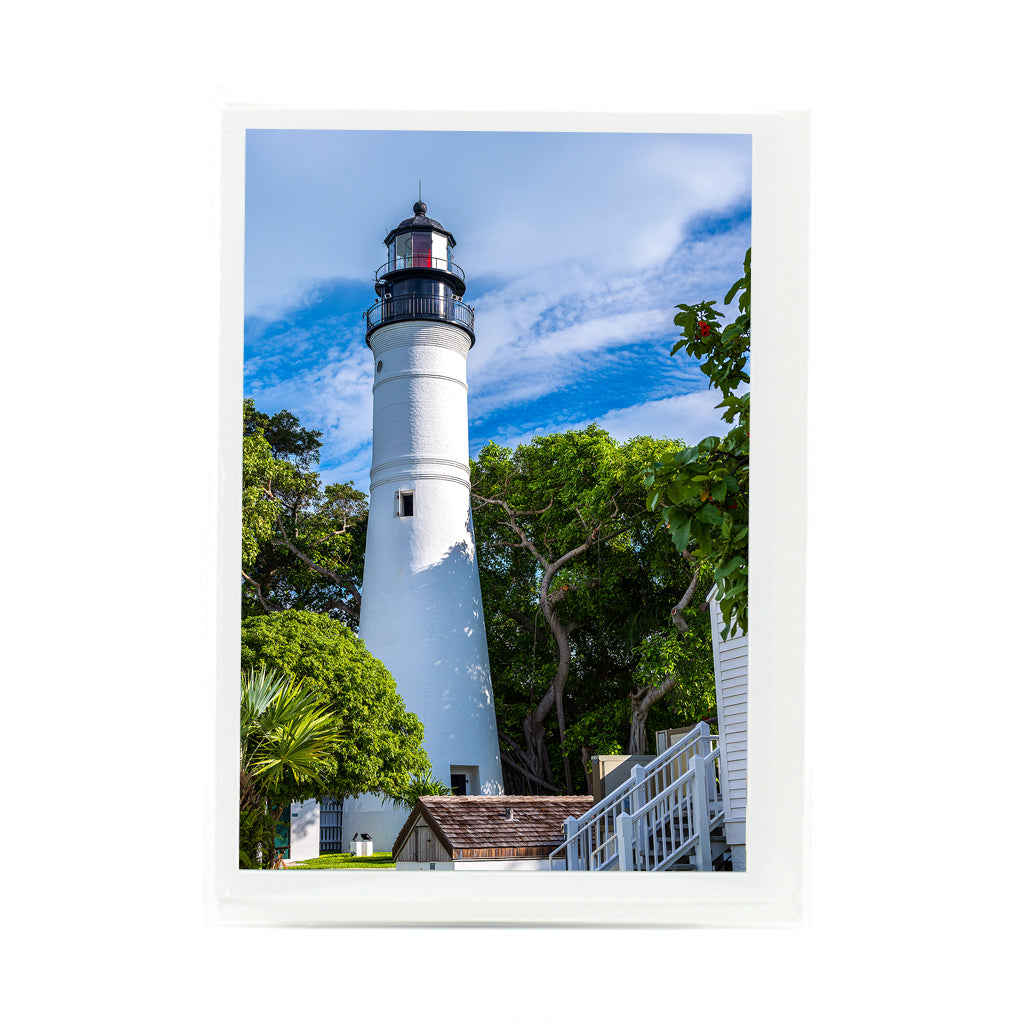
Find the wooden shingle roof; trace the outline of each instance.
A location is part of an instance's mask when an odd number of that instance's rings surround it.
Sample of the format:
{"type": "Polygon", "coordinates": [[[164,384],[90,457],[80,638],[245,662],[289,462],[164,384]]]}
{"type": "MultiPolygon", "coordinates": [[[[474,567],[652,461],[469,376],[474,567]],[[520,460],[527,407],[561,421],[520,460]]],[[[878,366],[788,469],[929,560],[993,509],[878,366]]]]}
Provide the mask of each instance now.
{"type": "Polygon", "coordinates": [[[417,819],[422,818],[431,828],[447,851],[455,858],[461,857],[460,851],[518,848],[523,849],[555,848],[563,842],[562,826],[567,817],[578,817],[593,805],[591,796],[426,796],[420,798],[396,839],[393,850],[397,855],[417,819]]]}

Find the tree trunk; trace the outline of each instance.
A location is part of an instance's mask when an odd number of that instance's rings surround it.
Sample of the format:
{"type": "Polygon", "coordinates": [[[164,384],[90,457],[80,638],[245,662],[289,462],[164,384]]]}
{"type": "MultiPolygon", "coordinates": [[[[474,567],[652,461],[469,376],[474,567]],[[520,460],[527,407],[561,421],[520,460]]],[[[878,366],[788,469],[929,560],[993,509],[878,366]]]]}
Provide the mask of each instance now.
{"type": "Polygon", "coordinates": [[[631,721],[628,750],[629,755],[643,755],[647,753],[647,743],[646,722],[650,708],[655,701],[652,695],[656,690],[648,686],[637,692],[630,693],[631,721]]]}
{"type": "Polygon", "coordinates": [[[565,739],[566,727],[563,700],[564,689],[568,678],[570,659],[568,640],[568,633],[556,616],[552,614],[549,619],[558,644],[559,656],[559,665],[551,685],[554,690],[555,703],[560,743],[562,751],[566,791],[567,795],[573,792],[572,779],[568,752],[565,739]]]}
{"type": "Polygon", "coordinates": [[[551,594],[550,586],[556,572],[572,558],[586,550],[592,544],[592,540],[547,566],[540,587],[540,607],[556,642],[559,660],[557,670],[551,684],[553,689],[565,779],[566,793],[571,794],[573,789],[569,755],[566,746],[566,727],[563,700],[564,691],[568,680],[571,657],[568,635],[577,626],[563,624],[553,607],[569,593],[570,588],[565,586],[551,594]]]}
{"type": "Polygon", "coordinates": [[[553,780],[545,739],[544,720],[554,705],[558,724],[560,743],[562,749],[565,792],[571,795],[573,788],[570,761],[565,739],[566,727],[563,700],[564,691],[568,680],[571,657],[568,635],[576,628],[575,624],[564,625],[552,607],[568,593],[568,587],[549,595],[550,581],[557,570],[568,561],[569,555],[547,567],[540,588],[540,608],[556,642],[558,653],[558,666],[539,704],[524,720],[523,725],[526,744],[527,764],[531,772],[548,780],[553,780]]]}
{"type": "MultiPolygon", "coordinates": [[[[668,673],[659,686],[648,685],[630,693],[631,715],[631,722],[628,754],[647,754],[646,720],[651,706],[661,699],[675,687],[678,681],[677,677],[668,673]]],[[[699,565],[697,565],[689,585],[683,596],[670,613],[674,625],[682,637],[690,630],[683,612],[694,596],[699,578],[699,565]]],[[[684,557],[691,565],[696,565],[694,557],[688,552],[683,552],[684,557]]]]}
{"type": "Polygon", "coordinates": [[[548,685],[543,697],[534,710],[524,718],[523,723],[525,742],[525,761],[530,772],[550,783],[553,779],[546,747],[544,721],[555,699],[554,683],[548,685]]]}
{"type": "MultiPolygon", "coordinates": [[[[565,740],[566,730],[563,696],[568,677],[571,657],[568,636],[576,628],[575,624],[563,625],[553,607],[579,586],[564,586],[551,593],[550,588],[555,575],[570,562],[595,544],[623,532],[624,528],[605,537],[601,537],[601,526],[587,527],[589,534],[583,543],[552,561],[542,553],[517,521],[517,513],[503,500],[473,495],[478,502],[497,506],[503,509],[507,518],[504,524],[518,536],[519,542],[506,545],[528,550],[544,571],[539,590],[539,604],[557,645],[559,662],[556,672],[540,703],[523,721],[526,744],[526,760],[531,772],[546,779],[552,778],[544,736],[543,722],[553,703],[556,710],[563,759],[566,793],[571,794],[573,790],[570,762],[565,740]]],[[[512,615],[516,620],[523,623],[523,615],[512,615]]],[[[535,513],[525,512],[521,515],[531,515],[535,513]]],[[[528,625],[536,633],[535,626],[528,625]]]]}

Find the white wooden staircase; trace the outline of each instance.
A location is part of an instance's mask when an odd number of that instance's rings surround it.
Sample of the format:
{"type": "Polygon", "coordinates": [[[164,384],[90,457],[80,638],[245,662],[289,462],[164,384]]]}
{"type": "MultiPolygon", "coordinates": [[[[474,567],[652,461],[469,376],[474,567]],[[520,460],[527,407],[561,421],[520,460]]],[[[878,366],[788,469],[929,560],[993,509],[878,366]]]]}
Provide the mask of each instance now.
{"type": "Polygon", "coordinates": [[[599,871],[720,870],[729,866],[723,827],[724,815],[718,737],[711,735],[708,724],[704,721],[646,765],[634,767],[630,778],[577,819],[569,817],[564,826],[567,839],[549,855],[549,865],[564,856],[567,870],[599,871]]]}

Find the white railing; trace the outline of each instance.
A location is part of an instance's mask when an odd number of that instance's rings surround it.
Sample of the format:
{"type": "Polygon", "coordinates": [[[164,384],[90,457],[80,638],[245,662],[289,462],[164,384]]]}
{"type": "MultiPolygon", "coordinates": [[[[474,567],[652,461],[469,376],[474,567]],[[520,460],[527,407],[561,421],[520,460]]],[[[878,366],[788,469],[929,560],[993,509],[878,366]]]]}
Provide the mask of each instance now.
{"type": "Polygon", "coordinates": [[[615,823],[619,870],[663,871],[689,854],[696,870],[711,870],[713,858],[711,833],[725,819],[720,780],[720,748],[705,756],[697,755],[690,759],[688,770],[671,785],[634,812],[621,814],[615,823]]]}
{"type": "Polygon", "coordinates": [[[380,281],[383,276],[400,270],[411,269],[436,269],[448,272],[461,280],[465,281],[465,274],[462,268],[447,258],[441,258],[423,254],[414,254],[391,257],[389,261],[378,268],[375,275],[375,280],[380,281]]]}
{"type": "Polygon", "coordinates": [[[628,779],[577,819],[570,818],[565,821],[566,840],[549,855],[549,864],[557,856],[564,855],[568,870],[607,870],[619,866],[620,845],[616,826],[622,815],[634,815],[664,792],[673,789],[690,769],[690,761],[696,756],[707,758],[717,750],[718,737],[710,735],[710,727],[703,721],[648,764],[635,766],[628,779]]]}

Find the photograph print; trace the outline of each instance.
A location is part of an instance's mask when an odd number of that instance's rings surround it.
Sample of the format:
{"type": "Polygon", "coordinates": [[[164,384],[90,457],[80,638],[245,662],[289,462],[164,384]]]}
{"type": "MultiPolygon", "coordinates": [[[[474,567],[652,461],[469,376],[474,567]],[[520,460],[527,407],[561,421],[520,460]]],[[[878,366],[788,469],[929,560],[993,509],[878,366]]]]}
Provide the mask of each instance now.
{"type": "Polygon", "coordinates": [[[722,133],[422,131],[249,128],[245,131],[240,750],[238,867],[247,870],[733,872],[746,870],[748,556],[751,309],[751,135],[722,133]]]}

